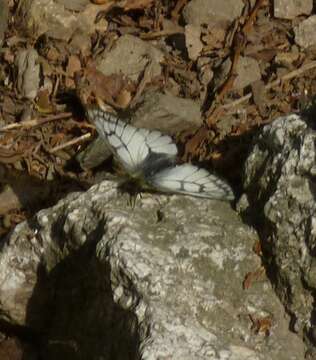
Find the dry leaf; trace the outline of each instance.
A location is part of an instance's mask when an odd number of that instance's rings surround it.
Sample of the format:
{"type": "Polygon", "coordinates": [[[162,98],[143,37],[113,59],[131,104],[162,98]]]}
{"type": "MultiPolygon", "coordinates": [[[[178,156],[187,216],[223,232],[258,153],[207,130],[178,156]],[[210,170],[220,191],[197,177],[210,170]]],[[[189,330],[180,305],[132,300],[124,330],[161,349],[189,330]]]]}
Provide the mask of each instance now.
{"type": "Polygon", "coordinates": [[[247,273],[243,282],[243,289],[248,289],[252,286],[254,282],[258,281],[264,277],[265,275],[265,269],[263,266],[256,270],[257,271],[247,273]]]}

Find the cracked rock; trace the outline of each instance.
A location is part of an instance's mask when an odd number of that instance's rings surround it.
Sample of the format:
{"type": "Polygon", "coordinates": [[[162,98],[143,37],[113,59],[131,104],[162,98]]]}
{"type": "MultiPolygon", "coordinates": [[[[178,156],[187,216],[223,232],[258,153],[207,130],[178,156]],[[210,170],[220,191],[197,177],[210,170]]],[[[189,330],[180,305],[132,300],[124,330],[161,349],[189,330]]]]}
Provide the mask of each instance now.
{"type": "Polygon", "coordinates": [[[307,15],[311,14],[313,7],[313,0],[274,0],[274,16],[278,18],[287,19],[293,19],[298,16],[303,14],[307,15]]]}
{"type": "Polygon", "coordinates": [[[31,100],[35,99],[39,88],[40,76],[40,66],[38,62],[38,54],[35,49],[21,50],[17,56],[16,63],[18,70],[17,88],[22,96],[31,100]]]}
{"type": "Polygon", "coordinates": [[[266,276],[243,289],[242,285],[246,275],[260,268],[262,262],[251,249],[258,238],[253,231],[244,225],[228,203],[176,195],[143,194],[132,209],[128,204],[129,194],[119,194],[116,183],[105,181],[83,193],[71,194],[52,208],[40,211],[32,220],[19,224],[5,241],[0,256],[0,320],[13,325],[25,326],[40,337],[40,357],[47,359],[138,359],[151,360],[171,358],[175,360],[203,359],[301,360],[305,354],[302,341],[288,330],[288,319],[266,276]],[[271,322],[269,334],[253,329],[254,322],[269,318],[271,322]]]}
{"type": "Polygon", "coordinates": [[[316,44],[315,35],[316,19],[316,15],[313,15],[306,19],[301,22],[298,26],[294,28],[295,38],[295,42],[300,46],[303,48],[307,48],[316,44]]]}
{"type": "Polygon", "coordinates": [[[249,212],[254,211],[256,215],[256,221],[260,226],[262,234],[262,243],[269,264],[268,268],[274,280],[277,293],[292,317],[292,329],[301,335],[311,338],[315,328],[314,312],[316,284],[315,280],[316,268],[315,248],[316,238],[316,180],[316,166],[315,162],[316,154],[316,132],[308,126],[304,119],[298,115],[289,115],[277,119],[270,125],[265,126],[262,133],[256,141],[246,163],[244,185],[249,204],[249,212]]]}

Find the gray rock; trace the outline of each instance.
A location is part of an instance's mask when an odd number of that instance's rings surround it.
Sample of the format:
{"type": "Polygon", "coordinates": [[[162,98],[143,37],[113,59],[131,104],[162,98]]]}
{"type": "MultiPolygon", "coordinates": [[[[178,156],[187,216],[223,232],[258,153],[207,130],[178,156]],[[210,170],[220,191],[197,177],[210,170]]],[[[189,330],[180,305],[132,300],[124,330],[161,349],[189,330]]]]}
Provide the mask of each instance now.
{"type": "Polygon", "coordinates": [[[76,27],[76,15],[65,9],[63,5],[56,3],[52,0],[26,0],[21,3],[20,11],[23,15],[26,29],[35,36],[39,36],[45,33],[52,38],[69,41],[76,27]]]}
{"type": "MultiPolygon", "coordinates": [[[[240,56],[236,69],[236,76],[233,87],[235,89],[242,89],[247,86],[261,79],[261,75],[260,68],[258,62],[254,59],[250,57],[244,57],[240,56]]],[[[217,74],[217,78],[215,81],[216,86],[221,85],[225,80],[230,72],[231,66],[231,61],[228,57],[228,59],[224,61],[220,68],[220,72],[217,74]]]]}
{"type": "Polygon", "coordinates": [[[79,163],[82,169],[90,169],[94,168],[98,166],[108,158],[111,156],[111,152],[105,140],[99,137],[92,142],[82,151],[78,155],[77,153],[76,159],[79,163]]]}
{"type": "Polygon", "coordinates": [[[33,220],[19,224],[3,244],[0,256],[0,319],[15,325],[21,325],[46,334],[42,342],[41,356],[46,359],[147,359],[202,359],[302,360],[305,348],[299,338],[288,331],[288,323],[282,307],[265,276],[244,291],[241,286],[246,274],[260,268],[260,260],[251,249],[257,238],[254,232],[242,223],[228,203],[186,197],[145,194],[136,203],[134,209],[127,205],[128,197],[125,193],[120,196],[114,183],[104,182],[83,193],[73,193],[50,209],[40,211],[33,220]],[[255,320],[269,316],[273,320],[268,337],[251,329],[250,315],[255,320]]]}
{"type": "Polygon", "coordinates": [[[201,35],[201,27],[188,24],[188,25],[185,26],[185,38],[186,46],[189,58],[194,61],[198,58],[203,48],[203,45],[200,39],[201,35]]]}
{"type": "Polygon", "coordinates": [[[150,91],[144,95],[143,101],[134,114],[132,120],[133,125],[137,127],[143,127],[151,129],[157,129],[163,132],[170,133],[180,132],[189,128],[201,126],[202,122],[201,114],[199,105],[190,99],[179,98],[171,94],[164,94],[160,92],[150,91]]]}
{"type": "Polygon", "coordinates": [[[199,26],[203,24],[209,24],[207,25],[216,24],[229,24],[233,22],[233,20],[240,16],[244,5],[241,0],[226,0],[223,7],[223,0],[191,0],[185,7],[183,11],[183,15],[186,22],[188,24],[199,26]]]}
{"type": "Polygon", "coordinates": [[[107,75],[116,74],[120,73],[128,77],[132,80],[135,81],[139,80],[139,77],[143,72],[149,61],[151,61],[152,67],[151,77],[159,76],[161,73],[161,67],[160,63],[164,57],[162,52],[150,44],[134,36],[128,34],[120,37],[113,48],[102,56],[98,58],[97,65],[97,69],[107,75]]]}
{"type": "Polygon", "coordinates": [[[261,79],[261,74],[258,62],[254,59],[250,57],[240,57],[236,68],[237,76],[234,82],[234,89],[242,89],[252,83],[261,79]]]}
{"type": "Polygon", "coordinates": [[[271,125],[265,126],[261,135],[256,141],[252,151],[246,163],[244,186],[248,199],[250,211],[255,212],[257,221],[260,225],[264,238],[262,239],[270,265],[268,267],[273,274],[277,293],[291,315],[293,329],[300,334],[311,335],[315,326],[313,321],[314,315],[314,296],[316,288],[315,276],[316,272],[315,246],[316,240],[316,209],[315,194],[316,184],[315,180],[316,170],[315,160],[316,156],[316,132],[309,128],[304,120],[297,115],[290,115],[276,119],[271,125]]]}
{"type": "Polygon", "coordinates": [[[274,0],[274,16],[278,18],[287,19],[293,19],[298,16],[301,15],[305,14],[307,15],[311,14],[313,7],[313,0],[274,0]]]}
{"type": "Polygon", "coordinates": [[[17,87],[21,95],[26,98],[32,100],[36,98],[39,87],[40,79],[40,66],[38,60],[38,52],[34,49],[29,49],[27,50],[21,50],[18,54],[16,60],[16,65],[18,69],[17,87]]]}
{"type": "Polygon", "coordinates": [[[64,5],[61,0],[57,2],[53,0],[23,0],[19,10],[24,22],[24,26],[27,32],[33,36],[38,37],[45,33],[52,38],[62,40],[69,41],[73,35],[80,33],[91,34],[98,26],[94,21],[96,16],[100,9],[97,5],[92,4],[86,5],[84,0],[72,1],[73,2],[68,1],[68,6],[64,5]],[[77,10],[84,9],[84,11],[76,11],[68,10],[68,8],[73,9],[77,5],[77,10]]]}
{"type": "Polygon", "coordinates": [[[306,19],[301,22],[298,26],[294,28],[295,38],[295,42],[300,46],[303,48],[307,48],[316,44],[315,34],[316,22],[316,15],[313,15],[306,19]]]}

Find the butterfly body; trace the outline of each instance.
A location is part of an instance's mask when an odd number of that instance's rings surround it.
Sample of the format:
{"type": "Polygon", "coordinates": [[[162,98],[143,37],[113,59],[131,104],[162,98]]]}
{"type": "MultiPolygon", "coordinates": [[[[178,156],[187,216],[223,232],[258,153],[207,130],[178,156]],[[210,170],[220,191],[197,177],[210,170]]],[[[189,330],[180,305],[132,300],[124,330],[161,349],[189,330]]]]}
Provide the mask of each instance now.
{"type": "Polygon", "coordinates": [[[136,128],[122,121],[113,115],[96,108],[89,108],[87,111],[89,119],[94,123],[100,136],[105,139],[114,156],[127,172],[133,183],[142,188],[170,193],[180,193],[193,196],[217,199],[222,200],[233,200],[234,196],[230,187],[224,180],[202,168],[189,164],[176,165],[176,157],[178,153],[177,147],[170,136],[163,134],[156,130],[149,130],[140,128],[136,128]]]}

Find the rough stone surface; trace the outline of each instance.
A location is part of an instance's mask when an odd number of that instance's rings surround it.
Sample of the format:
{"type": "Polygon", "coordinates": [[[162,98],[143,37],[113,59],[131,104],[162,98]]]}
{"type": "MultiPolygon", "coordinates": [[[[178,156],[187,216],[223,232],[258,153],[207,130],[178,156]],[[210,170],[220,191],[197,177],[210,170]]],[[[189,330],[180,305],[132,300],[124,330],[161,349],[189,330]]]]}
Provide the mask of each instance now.
{"type": "Polygon", "coordinates": [[[315,245],[316,241],[316,166],[315,162],[316,154],[316,132],[308,127],[305,121],[297,115],[289,115],[276,120],[270,125],[265,126],[259,138],[255,140],[255,145],[246,163],[244,185],[248,199],[250,212],[255,212],[257,221],[262,231],[262,244],[269,264],[268,268],[275,283],[276,291],[292,317],[291,327],[297,332],[315,342],[313,338],[316,327],[314,313],[315,309],[316,271],[315,245]]]}
{"type": "MultiPolygon", "coordinates": [[[[258,62],[254,59],[250,57],[242,57],[242,55],[239,59],[236,70],[237,75],[234,81],[233,89],[242,89],[247,86],[261,79],[261,73],[260,68],[258,62]]],[[[217,74],[217,79],[214,81],[217,86],[223,83],[224,79],[228,76],[231,68],[231,61],[228,57],[227,61],[226,59],[221,66],[219,74],[217,74]]]]}
{"type": "Polygon", "coordinates": [[[299,338],[288,331],[288,319],[265,276],[243,291],[242,284],[246,274],[260,268],[260,259],[251,251],[257,235],[243,224],[228,203],[187,197],[143,194],[132,209],[128,204],[128,194],[118,194],[116,183],[104,182],[83,193],[71,194],[52,208],[40,211],[33,220],[19,224],[4,242],[0,256],[0,320],[17,325],[25,326],[41,335],[41,357],[47,359],[145,359],[152,360],[161,359],[190,360],[194,359],[221,360],[302,360],[305,348],[299,338]],[[253,323],[268,316],[272,321],[268,337],[252,328],[253,323]]]}
{"type": "Polygon", "coordinates": [[[307,48],[316,44],[315,32],[316,24],[316,15],[314,15],[307,18],[308,19],[302,21],[298,26],[294,28],[295,38],[295,42],[300,46],[304,48],[307,48]]]}
{"type": "Polygon", "coordinates": [[[17,87],[19,91],[22,96],[31,100],[35,99],[39,88],[40,80],[40,68],[38,60],[38,52],[34,49],[29,49],[27,50],[23,50],[18,53],[16,60],[16,65],[18,69],[17,87]]]}
{"type": "Polygon", "coordinates": [[[211,25],[212,24],[228,24],[232,23],[234,19],[241,15],[242,10],[244,6],[243,2],[240,0],[225,0],[225,6],[223,6],[222,0],[191,0],[185,7],[183,12],[184,18],[187,24],[199,26],[203,24],[211,25]]]}
{"type": "Polygon", "coordinates": [[[98,63],[97,68],[106,75],[117,74],[121,73],[134,81],[137,81],[144,70],[147,64],[151,61],[152,68],[151,75],[152,78],[161,74],[161,67],[160,63],[164,57],[162,52],[150,44],[134,36],[128,34],[120,37],[113,48],[98,59],[98,63]]]}
{"type": "Polygon", "coordinates": [[[298,16],[301,15],[305,14],[307,15],[311,14],[313,7],[313,0],[274,0],[274,16],[278,18],[287,19],[293,19],[298,16]]]}
{"type": "Polygon", "coordinates": [[[261,79],[261,73],[258,62],[254,59],[250,57],[240,57],[237,66],[236,70],[237,76],[234,82],[234,88],[237,89],[241,89],[261,79]]]}
{"type": "Polygon", "coordinates": [[[201,126],[202,122],[200,108],[198,104],[190,99],[185,99],[177,97],[171,94],[165,94],[160,92],[150,91],[145,94],[142,102],[133,115],[132,122],[136,127],[143,127],[151,129],[157,129],[163,132],[170,133],[180,132],[189,128],[201,126]]]}
{"type": "Polygon", "coordinates": [[[98,166],[108,158],[111,156],[111,152],[106,142],[100,136],[92,142],[81,152],[77,154],[76,159],[79,163],[82,169],[90,169],[94,168],[98,166]]]}
{"type": "Polygon", "coordinates": [[[185,38],[186,46],[189,58],[194,61],[198,58],[203,48],[203,45],[200,39],[201,35],[201,28],[202,27],[189,24],[185,26],[185,38]]]}
{"type": "MultiPolygon", "coordinates": [[[[38,37],[45,33],[50,37],[61,40],[69,41],[73,35],[77,35],[79,33],[89,34],[96,30],[97,25],[94,22],[96,16],[100,9],[97,5],[86,5],[82,2],[80,9],[84,9],[84,11],[78,12],[72,11],[70,5],[69,9],[62,4],[53,0],[22,0],[20,8],[20,14],[23,20],[26,30],[35,37],[38,37]]],[[[79,7],[79,2],[76,3],[79,7]]]]}

